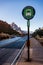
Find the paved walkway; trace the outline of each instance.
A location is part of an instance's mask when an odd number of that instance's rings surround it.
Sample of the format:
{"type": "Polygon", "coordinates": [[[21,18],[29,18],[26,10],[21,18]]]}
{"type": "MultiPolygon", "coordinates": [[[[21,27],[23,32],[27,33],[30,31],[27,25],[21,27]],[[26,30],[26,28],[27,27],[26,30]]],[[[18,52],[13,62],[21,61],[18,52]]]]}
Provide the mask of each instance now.
{"type": "Polygon", "coordinates": [[[41,45],[36,39],[32,38],[30,40],[30,58],[32,58],[32,60],[33,61],[29,62],[26,61],[28,57],[26,56],[28,56],[27,53],[27,47],[25,45],[25,47],[20,58],[16,64],[17,65],[43,65],[43,46],[41,46],[41,45]]]}
{"type": "Polygon", "coordinates": [[[28,63],[30,62],[19,62],[15,64],[18,65],[43,65],[43,64],[34,62],[28,63]]]}
{"type": "MultiPolygon", "coordinates": [[[[30,47],[30,53],[32,52],[32,59],[37,61],[43,61],[43,46],[41,46],[41,44],[35,39],[34,38],[31,38],[31,42],[30,42],[31,44],[30,45],[32,46],[30,47]]],[[[30,54],[31,55],[31,54],[30,54]]]]}

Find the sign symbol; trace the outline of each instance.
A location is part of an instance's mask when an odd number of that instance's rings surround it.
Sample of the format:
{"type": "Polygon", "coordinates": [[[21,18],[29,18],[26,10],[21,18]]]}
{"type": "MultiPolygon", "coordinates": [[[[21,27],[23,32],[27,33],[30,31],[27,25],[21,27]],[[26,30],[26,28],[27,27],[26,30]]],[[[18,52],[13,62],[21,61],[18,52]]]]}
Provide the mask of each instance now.
{"type": "Polygon", "coordinates": [[[29,20],[33,18],[35,14],[35,9],[31,6],[27,6],[23,8],[25,9],[22,10],[22,14],[25,19],[29,20]]]}

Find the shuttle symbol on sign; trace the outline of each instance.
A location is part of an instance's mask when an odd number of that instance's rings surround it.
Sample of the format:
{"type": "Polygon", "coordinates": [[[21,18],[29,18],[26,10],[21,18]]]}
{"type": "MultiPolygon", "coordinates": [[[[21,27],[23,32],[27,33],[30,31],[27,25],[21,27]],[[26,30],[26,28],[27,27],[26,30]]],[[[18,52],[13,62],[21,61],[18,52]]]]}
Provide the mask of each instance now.
{"type": "Polygon", "coordinates": [[[31,11],[32,10],[28,9],[26,11],[26,16],[31,16],[31,11]]]}

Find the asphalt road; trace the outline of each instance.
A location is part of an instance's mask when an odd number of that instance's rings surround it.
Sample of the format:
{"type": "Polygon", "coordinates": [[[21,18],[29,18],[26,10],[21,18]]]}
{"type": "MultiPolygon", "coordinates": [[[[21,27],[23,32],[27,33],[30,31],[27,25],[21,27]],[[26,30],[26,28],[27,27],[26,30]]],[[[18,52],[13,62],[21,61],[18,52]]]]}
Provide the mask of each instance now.
{"type": "Polygon", "coordinates": [[[25,42],[26,42],[27,38],[28,37],[23,37],[7,45],[3,46],[3,48],[12,48],[21,49],[25,42]]]}
{"type": "MultiPolygon", "coordinates": [[[[12,64],[14,60],[18,54],[20,50],[21,50],[27,39],[27,36],[24,37],[20,37],[20,38],[16,40],[17,39],[13,38],[13,42],[11,42],[11,43],[7,45],[7,44],[2,46],[0,49],[0,65],[5,65],[5,63],[8,63],[6,65],[12,65],[10,64],[14,65],[12,64]]],[[[12,40],[11,38],[10,42],[12,40]]],[[[9,41],[8,39],[7,41],[9,41]]],[[[6,41],[5,40],[5,42],[6,42],[6,41]]],[[[4,42],[3,41],[3,43],[4,43],[4,42]]]]}
{"type": "Polygon", "coordinates": [[[16,37],[14,38],[8,39],[0,41],[0,48],[5,46],[6,45],[11,44],[11,43],[16,41],[22,37],[16,37]]]}

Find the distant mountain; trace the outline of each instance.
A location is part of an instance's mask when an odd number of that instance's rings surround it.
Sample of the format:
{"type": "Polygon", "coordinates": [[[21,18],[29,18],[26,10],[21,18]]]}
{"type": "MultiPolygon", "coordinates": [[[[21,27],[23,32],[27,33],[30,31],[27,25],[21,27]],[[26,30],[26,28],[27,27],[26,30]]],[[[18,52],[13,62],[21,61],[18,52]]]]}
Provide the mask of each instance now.
{"type": "Polygon", "coordinates": [[[22,30],[21,29],[21,28],[17,26],[14,22],[12,24],[8,24],[6,21],[0,20],[0,33],[3,33],[1,32],[6,33],[12,35],[12,34],[19,35],[23,35],[27,34],[27,32],[22,30]]]}
{"type": "MultiPolygon", "coordinates": [[[[21,28],[17,26],[13,21],[11,25],[11,26],[13,30],[15,30],[19,32],[21,34],[27,34],[29,32],[22,30],[21,29],[21,28]]],[[[31,34],[34,32],[30,31],[30,35],[31,34]]]]}
{"type": "Polygon", "coordinates": [[[29,32],[22,30],[23,34],[27,34],[29,32]]]}
{"type": "Polygon", "coordinates": [[[13,22],[11,25],[12,29],[15,30],[21,34],[23,34],[23,33],[20,27],[19,27],[13,22]]]}

